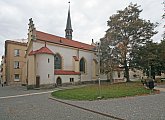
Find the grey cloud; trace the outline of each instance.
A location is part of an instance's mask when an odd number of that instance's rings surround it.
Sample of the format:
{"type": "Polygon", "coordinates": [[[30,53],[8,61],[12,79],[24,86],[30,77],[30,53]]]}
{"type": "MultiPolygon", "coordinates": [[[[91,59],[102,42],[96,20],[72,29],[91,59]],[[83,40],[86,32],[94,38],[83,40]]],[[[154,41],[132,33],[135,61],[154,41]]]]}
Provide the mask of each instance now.
{"type": "MultiPolygon", "coordinates": [[[[27,38],[28,24],[28,19],[32,17],[34,21],[35,26],[38,30],[64,37],[64,32],[66,24],[68,5],[67,0],[0,0],[0,41],[3,42],[7,39],[13,39],[20,38],[18,39],[27,38]]],[[[151,19],[152,22],[161,22],[161,16],[163,13],[163,9],[162,0],[122,0],[124,1],[118,0],[71,0],[71,16],[73,28],[73,39],[83,42],[87,43],[91,43],[92,37],[96,41],[103,37],[107,28],[107,21],[111,15],[116,13],[117,10],[121,10],[130,4],[130,2],[139,4],[143,10],[141,17],[145,19],[151,19]]],[[[161,39],[161,35],[163,31],[163,25],[165,22],[159,26],[160,33],[155,36],[156,41],[159,41],[161,39]]],[[[0,50],[0,56],[3,52],[2,46],[0,50]]]]}

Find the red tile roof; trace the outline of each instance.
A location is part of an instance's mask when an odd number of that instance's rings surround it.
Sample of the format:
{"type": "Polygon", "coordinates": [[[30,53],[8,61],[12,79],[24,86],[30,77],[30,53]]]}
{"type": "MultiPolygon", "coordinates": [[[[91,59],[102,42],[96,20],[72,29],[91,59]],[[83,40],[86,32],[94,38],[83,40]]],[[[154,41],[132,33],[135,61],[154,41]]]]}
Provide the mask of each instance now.
{"type": "Polygon", "coordinates": [[[80,75],[80,72],[77,72],[65,70],[55,70],[54,73],[56,75],[80,75]]]}
{"type": "Polygon", "coordinates": [[[39,49],[40,50],[32,51],[28,54],[30,55],[39,54],[54,54],[51,50],[46,47],[43,47],[39,49]]]}
{"type": "Polygon", "coordinates": [[[73,57],[75,61],[79,61],[79,58],[77,56],[73,56],[73,57]]]}
{"type": "Polygon", "coordinates": [[[38,40],[40,40],[50,42],[57,44],[59,44],[63,45],[77,48],[87,50],[92,50],[96,47],[95,46],[87,44],[72,40],[61,37],[46,33],[40,31],[36,31],[36,36],[38,40]]]}

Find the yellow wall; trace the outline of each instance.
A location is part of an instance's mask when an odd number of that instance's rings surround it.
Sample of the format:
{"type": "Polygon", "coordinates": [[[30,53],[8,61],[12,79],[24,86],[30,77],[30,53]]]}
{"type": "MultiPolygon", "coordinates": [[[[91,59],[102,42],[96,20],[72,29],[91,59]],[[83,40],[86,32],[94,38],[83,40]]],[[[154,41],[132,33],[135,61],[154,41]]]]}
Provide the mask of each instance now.
{"type": "Polygon", "coordinates": [[[5,82],[6,82],[6,77],[5,73],[6,69],[6,67],[5,69],[6,65],[7,64],[3,63],[2,68],[3,69],[2,74],[2,81],[5,82]]]}
{"type": "Polygon", "coordinates": [[[27,74],[28,79],[27,77],[28,81],[28,85],[35,85],[36,83],[36,76],[35,63],[35,56],[33,55],[29,56],[27,58],[27,70],[28,76],[27,74]]]}
{"type": "Polygon", "coordinates": [[[7,84],[10,85],[19,85],[27,83],[22,79],[23,78],[22,73],[22,69],[26,61],[24,57],[25,55],[25,51],[27,48],[25,45],[21,44],[20,44],[17,42],[9,42],[5,43],[6,45],[6,57],[5,55],[6,59],[6,76],[7,84]],[[15,69],[14,66],[14,61],[19,61],[19,69],[15,69]],[[14,81],[14,76],[15,74],[19,74],[20,78],[20,80],[18,81],[14,81]],[[14,51],[15,49],[19,49],[19,56],[15,56],[14,51]]]}
{"type": "Polygon", "coordinates": [[[92,63],[93,64],[92,75],[92,79],[97,79],[98,69],[98,65],[96,61],[94,59],[92,63]]]}

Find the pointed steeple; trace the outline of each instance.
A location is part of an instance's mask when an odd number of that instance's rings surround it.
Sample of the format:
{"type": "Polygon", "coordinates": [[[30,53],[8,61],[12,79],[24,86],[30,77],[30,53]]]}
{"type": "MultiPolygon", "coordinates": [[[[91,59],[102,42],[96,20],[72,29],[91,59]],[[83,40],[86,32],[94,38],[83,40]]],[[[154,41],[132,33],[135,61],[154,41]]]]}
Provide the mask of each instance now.
{"type": "Polygon", "coordinates": [[[65,37],[68,39],[72,39],[72,32],[73,32],[71,23],[70,10],[70,2],[67,3],[69,3],[69,7],[68,14],[66,27],[65,32],[65,37]]]}

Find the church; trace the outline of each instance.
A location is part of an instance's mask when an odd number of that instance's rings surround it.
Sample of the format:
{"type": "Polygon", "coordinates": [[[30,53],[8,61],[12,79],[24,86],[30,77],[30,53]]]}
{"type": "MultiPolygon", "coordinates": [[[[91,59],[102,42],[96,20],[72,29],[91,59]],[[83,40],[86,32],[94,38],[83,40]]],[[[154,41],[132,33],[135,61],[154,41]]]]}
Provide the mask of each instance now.
{"type": "Polygon", "coordinates": [[[26,64],[23,69],[23,76],[27,76],[25,78],[27,82],[27,86],[28,88],[32,88],[46,86],[51,87],[55,86],[59,86],[63,84],[73,84],[85,82],[90,82],[95,81],[99,78],[97,78],[98,72],[98,64],[95,47],[96,48],[97,47],[93,44],[91,45],[80,42],[73,40],[72,39],[72,31],[73,33],[71,22],[70,12],[70,8],[69,7],[67,21],[65,32],[65,38],[54,35],[40,31],[36,29],[32,19],[33,18],[29,19],[28,39],[26,55],[25,56],[26,60],[26,64]]]}

